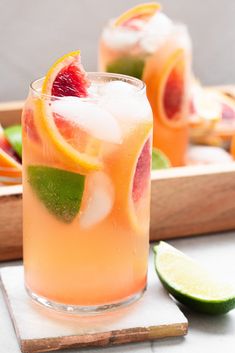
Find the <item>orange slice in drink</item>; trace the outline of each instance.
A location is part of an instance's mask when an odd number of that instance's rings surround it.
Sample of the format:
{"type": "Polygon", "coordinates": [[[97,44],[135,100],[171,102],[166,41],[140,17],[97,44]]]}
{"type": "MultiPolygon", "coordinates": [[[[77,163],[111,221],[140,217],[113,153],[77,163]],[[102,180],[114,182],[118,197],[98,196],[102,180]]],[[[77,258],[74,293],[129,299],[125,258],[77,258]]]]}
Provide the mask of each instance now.
{"type": "Polygon", "coordinates": [[[165,60],[162,57],[162,66],[159,59],[155,55],[147,60],[144,72],[144,76],[143,78],[147,85],[147,92],[154,112],[154,116],[156,117],[165,125],[172,128],[178,128],[187,124],[186,118],[188,110],[186,86],[186,61],[184,49],[178,48],[165,60]]]}
{"type": "Polygon", "coordinates": [[[54,154],[56,159],[72,169],[85,174],[88,170],[95,170],[100,168],[100,161],[98,156],[100,151],[100,143],[95,139],[89,136],[84,141],[83,134],[80,129],[80,139],[76,135],[76,140],[83,140],[85,144],[82,150],[70,143],[71,134],[76,130],[79,134],[79,128],[70,122],[53,113],[51,106],[52,102],[61,97],[71,96],[83,98],[87,97],[87,90],[89,82],[80,61],[80,52],[76,51],[67,54],[55,62],[48,72],[42,86],[42,98],[35,99],[35,114],[34,119],[37,130],[44,145],[54,154]]]}
{"type": "Polygon", "coordinates": [[[154,131],[154,146],[162,150],[169,158],[173,166],[185,165],[185,153],[188,142],[188,119],[187,121],[189,107],[188,100],[188,85],[189,77],[188,58],[184,48],[172,48],[172,41],[168,41],[164,45],[161,50],[152,55],[147,58],[143,74],[143,79],[146,83],[147,93],[153,112],[155,128],[154,131]]]}
{"type": "Polygon", "coordinates": [[[130,9],[124,13],[119,17],[118,17],[114,23],[114,26],[127,27],[134,29],[138,29],[138,22],[145,22],[152,17],[155,13],[161,9],[161,8],[160,4],[153,2],[151,3],[146,3],[140,4],[130,9]]]}
{"type": "Polygon", "coordinates": [[[22,169],[22,167],[15,157],[14,152],[11,147],[4,135],[1,125],[0,126],[0,183],[7,184],[17,184],[21,183],[22,169]]]}
{"type": "Polygon", "coordinates": [[[127,137],[123,142],[122,149],[109,155],[106,165],[108,166],[108,171],[114,185],[115,189],[119,191],[115,197],[115,203],[113,210],[114,219],[118,219],[121,225],[125,227],[130,227],[139,233],[142,233],[148,229],[149,219],[149,211],[146,207],[146,199],[150,196],[149,194],[151,159],[151,146],[152,140],[151,138],[152,122],[144,124],[140,124],[136,127],[134,132],[127,137]]]}

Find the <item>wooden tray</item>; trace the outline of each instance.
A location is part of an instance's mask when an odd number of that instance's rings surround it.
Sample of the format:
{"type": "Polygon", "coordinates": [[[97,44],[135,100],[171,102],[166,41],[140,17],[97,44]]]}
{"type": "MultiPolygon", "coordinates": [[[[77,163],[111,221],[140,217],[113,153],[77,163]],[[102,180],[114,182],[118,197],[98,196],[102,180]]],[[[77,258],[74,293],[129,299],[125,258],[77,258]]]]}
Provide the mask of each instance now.
{"type": "MultiPolygon", "coordinates": [[[[151,232],[150,236],[151,240],[155,240],[202,234],[235,229],[235,162],[227,165],[196,166],[188,167],[174,168],[166,170],[161,170],[152,172],[152,190],[151,213],[151,232]]],[[[22,222],[21,217],[22,199],[21,195],[22,191],[22,186],[9,186],[7,187],[0,187],[0,260],[16,259],[22,257],[22,222]]],[[[20,122],[21,111],[23,103],[21,102],[8,103],[0,104],[0,122],[5,126],[11,124],[20,122]]]]}

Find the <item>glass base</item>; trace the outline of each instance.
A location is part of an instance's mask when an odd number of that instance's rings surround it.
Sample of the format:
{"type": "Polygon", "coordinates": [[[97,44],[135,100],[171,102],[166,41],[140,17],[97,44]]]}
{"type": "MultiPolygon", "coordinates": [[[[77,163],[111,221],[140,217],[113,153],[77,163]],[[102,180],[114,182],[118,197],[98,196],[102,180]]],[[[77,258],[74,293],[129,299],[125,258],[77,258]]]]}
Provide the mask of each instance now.
{"type": "Polygon", "coordinates": [[[33,299],[33,301],[45,307],[53,310],[57,312],[70,314],[81,315],[96,315],[117,310],[118,309],[126,307],[132,304],[141,298],[145,291],[146,287],[140,291],[120,301],[114,302],[109,304],[85,306],[73,305],[64,304],[53,301],[39,295],[33,292],[25,286],[27,294],[33,299]]]}

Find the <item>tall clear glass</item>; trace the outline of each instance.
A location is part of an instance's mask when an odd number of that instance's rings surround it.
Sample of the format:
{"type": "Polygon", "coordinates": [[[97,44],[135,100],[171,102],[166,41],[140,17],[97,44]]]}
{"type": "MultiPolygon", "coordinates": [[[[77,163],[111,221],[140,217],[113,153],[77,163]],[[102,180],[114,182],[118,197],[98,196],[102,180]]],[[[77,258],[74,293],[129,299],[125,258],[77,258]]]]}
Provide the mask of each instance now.
{"type": "Polygon", "coordinates": [[[161,150],[167,155],[171,162],[172,166],[183,166],[186,162],[186,156],[189,140],[189,131],[188,122],[191,88],[191,41],[186,27],[180,24],[174,23],[162,12],[157,12],[149,21],[143,22],[133,17],[133,24],[129,21],[129,25],[121,26],[114,25],[115,20],[110,22],[105,26],[101,35],[99,49],[99,70],[129,75],[141,79],[146,83],[147,91],[147,96],[149,100],[153,111],[154,121],[153,145],[161,150]]]}
{"type": "Polygon", "coordinates": [[[90,94],[88,98],[46,96],[41,94],[42,78],[31,85],[22,116],[23,134],[23,223],[25,286],[30,296],[38,302],[57,310],[78,313],[93,313],[112,309],[132,302],[140,297],[145,290],[148,260],[149,240],[150,178],[152,134],[152,112],[146,96],[145,84],[141,81],[124,75],[100,73],[89,73],[87,77],[91,80],[90,94]]]}

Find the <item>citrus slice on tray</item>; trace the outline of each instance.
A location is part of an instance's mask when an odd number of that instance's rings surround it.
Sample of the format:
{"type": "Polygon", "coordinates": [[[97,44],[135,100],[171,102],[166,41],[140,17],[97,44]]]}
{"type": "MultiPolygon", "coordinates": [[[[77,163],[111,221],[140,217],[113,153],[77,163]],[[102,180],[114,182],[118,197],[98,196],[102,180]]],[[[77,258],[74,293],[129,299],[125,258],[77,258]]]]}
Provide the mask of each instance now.
{"type": "Polygon", "coordinates": [[[154,55],[147,60],[144,71],[143,78],[147,85],[147,91],[151,104],[155,116],[165,125],[172,128],[179,128],[187,124],[187,120],[186,118],[188,111],[186,83],[186,61],[184,49],[178,48],[170,55],[168,59],[162,59],[162,66],[159,59],[154,55]]]}
{"type": "Polygon", "coordinates": [[[22,169],[22,167],[17,158],[10,144],[5,137],[3,128],[2,128],[0,124],[0,183],[7,184],[16,184],[21,183],[22,169]]]}
{"type": "Polygon", "coordinates": [[[21,159],[22,157],[22,129],[21,125],[14,125],[6,128],[5,127],[4,133],[9,143],[14,150],[21,159]]]}
{"type": "Polygon", "coordinates": [[[100,168],[99,154],[101,145],[100,141],[84,133],[75,122],[65,117],[53,112],[53,104],[63,99],[66,104],[66,97],[70,99],[74,97],[81,98],[86,98],[88,94],[87,89],[89,86],[89,81],[80,61],[80,52],[76,51],[67,54],[55,62],[48,72],[42,85],[42,99],[35,99],[35,125],[42,141],[53,153],[55,157],[67,166],[75,170],[85,173],[90,170],[95,170],[100,168]],[[78,140],[84,142],[82,150],[75,144],[78,140]]]}
{"type": "Polygon", "coordinates": [[[156,148],[153,148],[152,151],[152,170],[166,169],[171,167],[171,164],[168,158],[163,152],[156,148]]]}
{"type": "Polygon", "coordinates": [[[230,284],[223,281],[214,274],[210,272],[198,263],[175,248],[162,241],[154,247],[155,257],[155,268],[160,281],[169,293],[180,302],[193,309],[193,310],[209,314],[224,314],[235,308],[235,287],[230,284]]]}
{"type": "Polygon", "coordinates": [[[152,17],[155,13],[161,9],[161,5],[156,3],[152,2],[154,3],[146,3],[140,4],[132,8],[125,12],[115,20],[114,25],[115,26],[127,27],[129,28],[138,29],[138,23],[141,22],[145,22],[152,17]]]}

